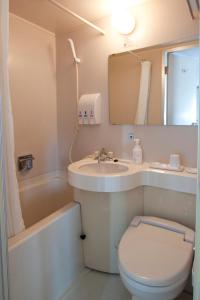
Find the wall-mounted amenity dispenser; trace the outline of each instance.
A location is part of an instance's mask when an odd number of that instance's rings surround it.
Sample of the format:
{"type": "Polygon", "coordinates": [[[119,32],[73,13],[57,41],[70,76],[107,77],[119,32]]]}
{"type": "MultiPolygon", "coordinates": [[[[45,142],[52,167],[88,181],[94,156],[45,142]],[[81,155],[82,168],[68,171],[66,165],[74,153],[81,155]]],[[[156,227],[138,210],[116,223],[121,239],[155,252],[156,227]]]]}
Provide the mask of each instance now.
{"type": "Polygon", "coordinates": [[[99,93],[95,94],[85,94],[80,97],[78,105],[78,118],[79,124],[94,125],[101,124],[101,94],[99,93]]]}

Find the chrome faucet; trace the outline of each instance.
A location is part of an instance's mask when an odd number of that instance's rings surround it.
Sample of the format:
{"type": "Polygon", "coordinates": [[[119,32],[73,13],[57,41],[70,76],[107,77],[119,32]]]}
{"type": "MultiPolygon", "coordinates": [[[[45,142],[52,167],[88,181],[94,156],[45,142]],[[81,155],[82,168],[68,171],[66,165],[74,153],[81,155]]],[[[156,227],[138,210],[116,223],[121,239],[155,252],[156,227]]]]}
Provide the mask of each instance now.
{"type": "Polygon", "coordinates": [[[105,149],[106,148],[102,148],[99,152],[98,159],[97,157],[98,161],[98,165],[101,161],[105,161],[106,160],[107,152],[105,149]]]}
{"type": "Polygon", "coordinates": [[[99,152],[97,156],[94,158],[98,160],[98,164],[100,164],[101,161],[112,160],[113,158],[113,152],[107,152],[105,148],[102,148],[99,152]]]}

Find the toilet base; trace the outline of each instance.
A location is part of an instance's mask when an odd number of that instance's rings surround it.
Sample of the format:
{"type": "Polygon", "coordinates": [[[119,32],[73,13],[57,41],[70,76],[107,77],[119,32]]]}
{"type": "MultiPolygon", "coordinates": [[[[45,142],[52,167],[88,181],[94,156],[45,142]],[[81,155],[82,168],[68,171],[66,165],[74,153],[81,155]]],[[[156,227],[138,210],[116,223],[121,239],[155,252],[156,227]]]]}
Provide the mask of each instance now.
{"type": "Polygon", "coordinates": [[[122,281],[129,292],[132,296],[132,300],[172,300],[176,298],[183,290],[187,281],[187,279],[188,275],[187,275],[178,282],[170,286],[164,287],[156,287],[146,286],[139,283],[131,280],[122,272],[120,272],[120,274],[122,281]]]}

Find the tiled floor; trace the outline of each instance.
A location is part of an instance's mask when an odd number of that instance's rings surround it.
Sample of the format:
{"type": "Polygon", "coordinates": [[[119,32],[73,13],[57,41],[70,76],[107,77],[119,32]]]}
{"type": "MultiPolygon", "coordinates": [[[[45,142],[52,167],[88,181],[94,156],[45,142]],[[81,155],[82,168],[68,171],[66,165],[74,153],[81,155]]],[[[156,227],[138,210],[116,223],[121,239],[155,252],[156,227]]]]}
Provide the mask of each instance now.
{"type": "MultiPolygon", "coordinates": [[[[80,278],[70,289],[67,293],[61,300],[131,300],[131,296],[124,287],[121,281],[119,276],[115,275],[109,275],[104,273],[86,270],[80,278]]],[[[176,300],[192,300],[192,296],[187,294],[183,294],[176,300]]]]}

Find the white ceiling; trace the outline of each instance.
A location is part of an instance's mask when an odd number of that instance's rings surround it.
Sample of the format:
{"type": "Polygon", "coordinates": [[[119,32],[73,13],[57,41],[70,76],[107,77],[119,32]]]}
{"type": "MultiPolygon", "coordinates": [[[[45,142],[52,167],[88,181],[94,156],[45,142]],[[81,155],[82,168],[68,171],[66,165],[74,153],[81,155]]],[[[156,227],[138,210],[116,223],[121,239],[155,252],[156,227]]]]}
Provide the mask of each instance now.
{"type": "MultiPolygon", "coordinates": [[[[56,7],[47,0],[10,0],[10,12],[15,14],[46,29],[52,32],[64,32],[66,33],[74,30],[75,27],[82,25],[82,22],[71,16],[65,12],[56,7]]],[[[89,21],[93,21],[104,17],[110,14],[111,0],[56,0],[60,3],[76,13],[89,20],[89,21]]],[[[146,2],[155,0],[128,0],[134,5],[139,5],[146,2]]]]}

